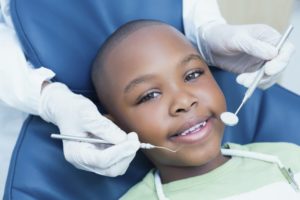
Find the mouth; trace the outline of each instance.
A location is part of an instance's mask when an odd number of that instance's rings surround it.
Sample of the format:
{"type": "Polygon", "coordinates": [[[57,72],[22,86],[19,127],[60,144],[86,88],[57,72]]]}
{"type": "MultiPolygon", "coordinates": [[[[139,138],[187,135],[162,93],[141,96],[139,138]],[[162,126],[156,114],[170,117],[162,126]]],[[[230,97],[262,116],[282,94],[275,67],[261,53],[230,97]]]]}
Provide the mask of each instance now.
{"type": "Polygon", "coordinates": [[[177,143],[183,143],[190,144],[199,142],[204,140],[209,134],[212,127],[212,119],[210,118],[206,118],[208,119],[198,121],[190,122],[186,123],[181,130],[177,132],[169,137],[170,140],[177,143]]]}

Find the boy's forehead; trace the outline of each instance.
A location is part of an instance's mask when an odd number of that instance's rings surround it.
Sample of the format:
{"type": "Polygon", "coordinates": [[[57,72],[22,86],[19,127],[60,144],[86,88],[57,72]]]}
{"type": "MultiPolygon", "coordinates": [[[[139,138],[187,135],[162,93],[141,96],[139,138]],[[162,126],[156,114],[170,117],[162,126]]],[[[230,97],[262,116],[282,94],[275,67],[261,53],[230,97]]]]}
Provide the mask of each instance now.
{"type": "Polygon", "coordinates": [[[114,81],[113,85],[119,88],[128,82],[130,78],[134,78],[140,75],[154,73],[171,64],[177,64],[180,60],[191,52],[196,54],[197,52],[181,33],[171,26],[163,25],[154,25],[150,26],[144,27],[131,33],[118,44],[109,54],[106,61],[107,62],[105,76],[108,82],[114,81]],[[179,58],[178,60],[178,54],[180,54],[179,58]]]}
{"type": "Polygon", "coordinates": [[[112,61],[110,62],[118,61],[122,61],[122,63],[127,62],[133,62],[138,59],[132,59],[138,57],[140,62],[144,60],[148,62],[147,57],[151,57],[153,58],[157,56],[157,52],[175,47],[178,49],[182,46],[186,46],[193,47],[182,34],[174,28],[168,25],[162,24],[146,26],[132,32],[120,41],[111,51],[107,57],[107,61],[112,61]]]}

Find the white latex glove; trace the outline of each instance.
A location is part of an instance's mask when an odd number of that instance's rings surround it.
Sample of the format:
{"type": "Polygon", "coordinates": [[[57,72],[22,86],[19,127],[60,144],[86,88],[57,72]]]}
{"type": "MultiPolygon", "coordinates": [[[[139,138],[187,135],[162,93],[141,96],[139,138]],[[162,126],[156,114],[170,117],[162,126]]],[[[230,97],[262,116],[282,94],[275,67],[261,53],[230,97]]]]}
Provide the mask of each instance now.
{"type": "Polygon", "coordinates": [[[209,65],[214,65],[226,70],[240,74],[237,78],[237,82],[247,87],[252,83],[263,60],[272,60],[266,65],[265,75],[259,84],[259,88],[266,89],[275,83],[280,74],[286,67],[294,50],[293,46],[290,42],[286,42],[282,49],[278,52],[275,47],[281,36],[277,31],[269,26],[257,24],[255,25],[229,25],[225,23],[215,22],[211,22],[202,26],[198,29],[199,33],[198,41],[197,42],[202,55],[209,65]],[[254,72],[252,73],[244,73],[246,72],[254,72]]]}
{"type": "Polygon", "coordinates": [[[42,93],[40,109],[40,115],[47,121],[52,122],[58,126],[61,134],[78,136],[83,137],[98,137],[116,145],[108,147],[107,145],[97,145],[83,142],[63,141],[63,146],[65,158],[77,168],[89,171],[102,175],[115,177],[115,176],[124,174],[139,148],[140,144],[136,133],[127,134],[106,118],[99,113],[96,106],[88,99],[80,95],[75,94],[68,89],[64,84],[58,83],[51,83],[44,88],[42,93]]]}

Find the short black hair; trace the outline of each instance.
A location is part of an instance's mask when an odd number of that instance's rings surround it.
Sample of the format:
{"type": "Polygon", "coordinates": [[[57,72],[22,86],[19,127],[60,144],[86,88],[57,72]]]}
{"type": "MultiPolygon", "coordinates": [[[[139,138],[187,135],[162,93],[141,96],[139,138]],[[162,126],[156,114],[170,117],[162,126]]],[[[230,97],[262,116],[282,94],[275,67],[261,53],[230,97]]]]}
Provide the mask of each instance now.
{"type": "MultiPolygon", "coordinates": [[[[100,48],[93,63],[91,73],[92,81],[95,89],[98,94],[97,95],[99,99],[100,105],[101,101],[100,97],[102,96],[103,90],[103,83],[101,83],[102,76],[104,73],[103,69],[107,67],[106,64],[106,59],[109,54],[122,40],[126,38],[132,33],[142,28],[151,26],[156,25],[160,25],[169,26],[165,23],[157,20],[139,19],[140,20],[136,20],[128,22],[121,26],[107,38],[100,48]]],[[[105,105],[101,105],[103,106],[105,107],[105,105]]],[[[104,107],[104,111],[105,113],[105,109],[104,107]]]]}

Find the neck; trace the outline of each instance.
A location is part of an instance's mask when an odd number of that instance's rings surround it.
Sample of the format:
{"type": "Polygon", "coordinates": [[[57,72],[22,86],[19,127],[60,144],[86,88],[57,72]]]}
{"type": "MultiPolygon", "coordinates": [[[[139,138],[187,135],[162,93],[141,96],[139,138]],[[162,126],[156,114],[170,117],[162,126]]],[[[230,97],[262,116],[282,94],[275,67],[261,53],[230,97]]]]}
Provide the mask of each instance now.
{"type": "Polygon", "coordinates": [[[198,166],[187,167],[175,166],[157,166],[158,169],[160,173],[160,177],[163,184],[178,180],[201,175],[205,174],[215,169],[223,164],[229,160],[231,158],[223,156],[220,151],[219,155],[212,160],[202,165],[198,166]]]}

